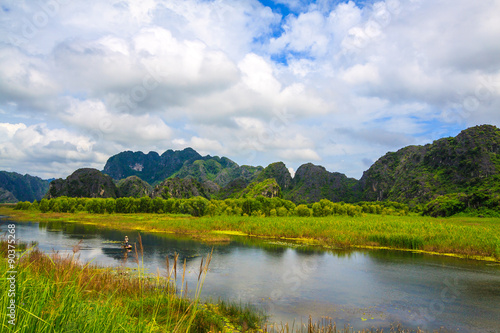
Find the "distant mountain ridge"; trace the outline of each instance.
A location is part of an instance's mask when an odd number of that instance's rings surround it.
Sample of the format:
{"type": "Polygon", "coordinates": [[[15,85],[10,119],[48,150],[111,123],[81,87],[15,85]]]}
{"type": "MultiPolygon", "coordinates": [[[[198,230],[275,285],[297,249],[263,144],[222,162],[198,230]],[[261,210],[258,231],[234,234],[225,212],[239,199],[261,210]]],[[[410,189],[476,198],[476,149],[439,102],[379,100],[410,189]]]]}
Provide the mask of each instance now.
{"type": "Polygon", "coordinates": [[[174,197],[185,197],[193,193],[199,193],[203,196],[209,198],[213,197],[222,199],[234,197],[252,196],[259,187],[256,183],[267,182],[265,187],[270,189],[260,191],[271,196],[280,196],[296,202],[314,202],[324,198],[334,201],[353,201],[360,196],[348,193],[357,185],[357,180],[338,173],[330,173],[323,167],[308,163],[300,167],[293,179],[283,162],[272,163],[265,168],[258,166],[240,166],[228,158],[215,156],[202,156],[190,147],[180,151],[169,150],[161,155],[152,151],[147,154],[140,152],[123,152],[109,158],[103,171],[114,179],[122,181],[123,177],[136,176],[152,185],[161,186],[160,190],[155,188],[153,196],[163,193],[169,193],[174,197]],[[185,179],[190,178],[196,180],[196,184],[169,180],[175,178],[185,179]],[[160,185],[157,181],[160,177],[167,177],[160,185]],[[267,180],[273,179],[279,190],[267,180]],[[178,189],[185,189],[185,193],[178,189]]]}
{"type": "MultiPolygon", "coordinates": [[[[359,181],[340,173],[327,171],[324,167],[309,163],[299,166],[293,178],[283,162],[272,163],[266,167],[239,165],[227,157],[203,156],[191,148],[178,151],[168,150],[161,155],[155,152],[148,153],[125,151],[109,158],[102,172],[94,169],[80,169],[66,179],[59,179],[52,182],[46,197],[56,197],[61,195],[99,197],[141,196],[183,198],[200,195],[208,199],[213,198],[218,199],[252,197],[259,195],[284,198],[297,203],[310,203],[325,199],[335,202],[381,201],[386,200],[401,202],[416,206],[429,202],[442,196],[453,195],[447,199],[459,198],[466,207],[477,207],[479,203],[487,201],[489,206],[497,206],[500,199],[500,129],[491,125],[482,125],[465,129],[455,137],[443,138],[423,146],[407,146],[395,152],[389,152],[377,160],[363,175],[359,181]]],[[[36,187],[36,195],[18,198],[12,185],[6,187],[6,177],[9,173],[1,172],[0,177],[0,198],[3,202],[17,200],[34,200],[40,198],[40,187],[36,187]]],[[[21,182],[20,177],[32,177],[16,175],[14,182],[21,182]]]]}
{"type": "Polygon", "coordinates": [[[29,175],[28,174],[24,175],[14,172],[0,171],[0,203],[14,203],[20,201],[29,201],[40,200],[46,193],[49,187],[49,180],[44,180],[40,178],[29,175]]]}
{"type": "Polygon", "coordinates": [[[152,185],[155,185],[169,178],[173,177],[184,178],[191,177],[201,182],[208,181],[212,181],[222,187],[226,185],[236,178],[241,177],[249,181],[252,180],[257,172],[263,169],[262,167],[240,166],[228,158],[208,155],[204,157],[191,148],[187,148],[180,151],[167,150],[161,155],[155,152],[147,153],[126,151],[115,155],[109,158],[104,168],[103,172],[109,175],[115,180],[120,180],[132,176],[136,176],[152,185]]]}

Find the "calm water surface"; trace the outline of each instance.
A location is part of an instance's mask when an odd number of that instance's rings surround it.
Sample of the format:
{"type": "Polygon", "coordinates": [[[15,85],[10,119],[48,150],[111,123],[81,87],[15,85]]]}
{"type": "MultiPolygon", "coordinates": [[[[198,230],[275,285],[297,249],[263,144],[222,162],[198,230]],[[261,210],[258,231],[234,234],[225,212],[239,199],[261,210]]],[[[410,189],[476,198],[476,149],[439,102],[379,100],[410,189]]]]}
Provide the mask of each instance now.
{"type": "MultiPolygon", "coordinates": [[[[392,323],[399,323],[408,328],[441,329],[441,332],[500,332],[500,265],[491,263],[397,251],[376,250],[364,251],[326,251],[294,245],[284,246],[278,242],[236,237],[227,243],[216,245],[204,244],[181,236],[152,234],[143,234],[144,266],[151,272],[166,273],[165,256],[172,258],[177,251],[181,260],[187,262],[188,288],[195,289],[201,257],[205,257],[213,249],[213,257],[203,289],[203,296],[214,299],[220,298],[255,305],[265,310],[271,315],[270,322],[305,322],[311,314],[313,318],[330,317],[339,325],[350,324],[358,329],[376,327],[388,328],[392,323]]],[[[72,223],[16,223],[16,237],[26,242],[37,241],[42,251],[72,254],[73,247],[81,240],[79,255],[81,261],[91,261],[99,265],[137,267],[133,253],[126,253],[117,242],[122,241],[127,234],[133,244],[137,239],[137,233],[99,228],[95,226],[72,223]]],[[[8,220],[2,219],[0,225],[1,232],[5,232],[8,220]]]]}

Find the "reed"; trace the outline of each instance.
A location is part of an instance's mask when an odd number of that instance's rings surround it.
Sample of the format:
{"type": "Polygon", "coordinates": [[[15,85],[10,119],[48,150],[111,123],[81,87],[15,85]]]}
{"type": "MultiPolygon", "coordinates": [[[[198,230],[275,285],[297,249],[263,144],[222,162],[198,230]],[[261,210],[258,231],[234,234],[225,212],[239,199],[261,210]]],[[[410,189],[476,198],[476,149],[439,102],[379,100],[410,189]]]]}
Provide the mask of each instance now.
{"type": "Polygon", "coordinates": [[[303,217],[292,216],[284,217],[220,216],[195,218],[191,217],[175,217],[158,214],[113,214],[109,215],[78,213],[43,213],[28,211],[15,211],[11,208],[0,207],[0,214],[10,215],[19,220],[52,221],[72,221],[120,229],[133,229],[148,232],[164,232],[190,234],[199,239],[214,237],[215,231],[219,237],[221,231],[246,235],[276,238],[298,238],[308,242],[329,247],[387,247],[397,249],[419,250],[430,252],[452,254],[460,256],[500,261],[500,218],[455,217],[449,218],[437,218],[413,215],[403,216],[387,216],[367,214],[353,217],[347,216],[303,217]]]}
{"type": "Polygon", "coordinates": [[[268,333],[385,333],[383,332],[392,333],[424,333],[426,332],[419,329],[415,330],[406,329],[399,325],[392,325],[389,330],[379,329],[375,328],[359,330],[355,330],[354,328],[347,324],[339,328],[331,318],[322,318],[315,323],[310,316],[308,322],[295,325],[295,323],[290,324],[267,325],[263,328],[263,332],[268,333]]]}
{"type": "MultiPolygon", "coordinates": [[[[210,311],[210,307],[199,307],[199,301],[202,287],[211,259],[211,253],[204,260],[204,264],[200,265],[199,282],[193,299],[188,298],[187,293],[181,294],[172,278],[175,274],[174,269],[169,270],[167,277],[147,275],[139,265],[136,274],[131,274],[121,269],[115,269],[80,263],[77,259],[79,249],[77,243],[71,255],[62,255],[55,253],[48,255],[35,248],[24,252],[19,256],[16,269],[16,294],[15,298],[17,309],[16,326],[11,326],[3,312],[0,323],[2,332],[173,332],[193,332],[224,331],[224,322],[217,313],[210,311]]],[[[10,302],[6,283],[0,283],[0,306],[5,310],[10,302]]],[[[7,278],[7,261],[3,259],[0,264],[2,281],[7,278]]],[[[0,241],[0,255],[6,257],[6,241],[0,241]]],[[[139,257],[142,248],[139,240],[139,257]]],[[[177,255],[172,266],[176,267],[177,255]]]]}

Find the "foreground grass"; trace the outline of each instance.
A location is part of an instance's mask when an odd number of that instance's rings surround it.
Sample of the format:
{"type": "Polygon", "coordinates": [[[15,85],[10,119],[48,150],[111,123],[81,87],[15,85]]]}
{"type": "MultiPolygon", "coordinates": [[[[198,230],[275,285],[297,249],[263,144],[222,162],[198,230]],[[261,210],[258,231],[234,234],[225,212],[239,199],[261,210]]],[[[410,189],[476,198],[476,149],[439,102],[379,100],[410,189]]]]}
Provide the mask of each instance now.
{"type": "Polygon", "coordinates": [[[151,232],[163,232],[193,234],[197,237],[207,237],[207,231],[213,237],[217,234],[236,234],[276,238],[295,239],[327,247],[347,248],[354,247],[379,247],[410,250],[453,255],[477,259],[500,261],[500,218],[477,218],[469,217],[437,218],[417,216],[393,216],[367,215],[360,217],[339,216],[319,217],[261,217],[221,216],[196,218],[189,216],[170,216],[162,214],[90,214],[81,212],[75,213],[41,213],[37,211],[15,211],[10,207],[0,207],[0,214],[12,216],[16,220],[43,221],[59,221],[89,223],[116,229],[130,229],[151,232]]]}
{"type": "MultiPolygon", "coordinates": [[[[0,286],[0,302],[2,310],[0,331],[5,332],[200,332],[232,332],[243,324],[251,330],[255,330],[263,323],[264,317],[245,308],[223,303],[217,304],[199,304],[199,289],[196,297],[190,300],[177,290],[172,281],[174,267],[167,277],[157,277],[141,275],[140,264],[135,275],[128,271],[79,264],[73,256],[62,257],[56,254],[49,256],[36,249],[25,252],[17,262],[15,269],[15,296],[11,297],[10,283],[3,283],[14,274],[7,264],[6,256],[7,242],[3,240],[0,244],[1,263],[0,268],[2,282],[0,286]],[[15,299],[16,311],[15,325],[9,322],[10,318],[5,315],[12,299],[15,299]]],[[[209,257],[205,266],[200,265],[200,288],[208,267],[209,257]]]]}
{"type": "MultiPolygon", "coordinates": [[[[175,272],[176,263],[167,277],[143,276],[139,264],[136,274],[117,269],[84,265],[75,260],[75,256],[61,256],[56,253],[50,256],[36,249],[29,249],[18,256],[15,268],[15,288],[11,289],[12,268],[8,266],[6,258],[8,245],[4,239],[0,243],[0,266],[1,278],[5,283],[0,283],[0,306],[4,309],[0,318],[0,332],[7,332],[193,332],[248,332],[289,333],[293,332],[322,333],[382,333],[384,330],[375,329],[356,331],[351,327],[338,328],[332,320],[323,320],[314,324],[311,319],[305,325],[263,325],[266,316],[252,308],[222,301],[200,304],[198,291],[194,300],[183,297],[182,290],[180,294],[170,279],[175,272]],[[11,317],[5,316],[13,300],[16,301],[15,324],[10,323],[11,317]],[[14,290],[15,296],[10,295],[14,290]]],[[[425,333],[420,330],[413,331],[394,326],[390,331],[396,333],[425,333]]],[[[205,265],[200,265],[200,276],[205,277],[210,259],[209,255],[205,265]]],[[[78,252],[78,245],[73,252],[78,252]]]]}

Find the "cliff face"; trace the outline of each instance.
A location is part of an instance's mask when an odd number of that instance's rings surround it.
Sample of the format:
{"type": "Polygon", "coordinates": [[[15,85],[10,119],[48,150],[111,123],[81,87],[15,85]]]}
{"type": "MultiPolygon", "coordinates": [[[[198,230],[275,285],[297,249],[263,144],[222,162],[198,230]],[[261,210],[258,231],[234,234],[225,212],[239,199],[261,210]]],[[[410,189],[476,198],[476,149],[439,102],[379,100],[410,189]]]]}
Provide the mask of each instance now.
{"type": "Polygon", "coordinates": [[[157,184],[168,178],[174,177],[181,178],[194,178],[200,182],[211,181],[222,187],[226,185],[235,179],[240,177],[249,182],[262,170],[262,167],[240,166],[226,157],[222,157],[202,156],[189,147],[181,151],[168,150],[160,156],[155,152],[151,152],[147,154],[140,152],[133,152],[129,151],[120,153],[109,158],[104,168],[103,172],[109,175],[116,180],[120,180],[132,176],[136,176],[152,185],[157,184]]]}
{"type": "Polygon", "coordinates": [[[41,178],[28,175],[23,175],[13,172],[0,171],[0,203],[12,203],[20,201],[28,201],[41,200],[49,188],[49,180],[42,180],[41,178]]]}
{"type": "Polygon", "coordinates": [[[388,153],[382,157],[365,172],[360,180],[360,186],[365,200],[387,200],[414,203],[422,203],[430,201],[440,195],[465,191],[470,187],[488,183],[490,178],[500,174],[500,130],[494,126],[488,125],[483,125],[470,128],[463,131],[455,137],[440,139],[428,145],[406,147],[396,152],[388,153]]]}
{"type": "Polygon", "coordinates": [[[89,168],[84,168],[76,171],[65,179],[57,179],[51,182],[47,193],[45,197],[49,199],[62,196],[75,197],[104,198],[115,198],[119,196],[119,192],[111,177],[102,173],[98,170],[89,168]]]}
{"type": "Polygon", "coordinates": [[[151,152],[147,154],[140,152],[132,152],[130,151],[122,152],[109,158],[104,168],[104,173],[109,175],[115,180],[120,180],[132,176],[136,176],[151,184],[158,183],[171,176],[180,170],[185,163],[191,163],[203,157],[191,148],[187,148],[181,151],[166,150],[161,156],[155,152],[151,152]]]}
{"type": "Polygon", "coordinates": [[[289,171],[283,162],[277,162],[271,164],[259,173],[256,180],[259,181],[263,181],[267,179],[274,179],[280,187],[282,191],[287,191],[292,183],[292,178],[289,171]]]}

